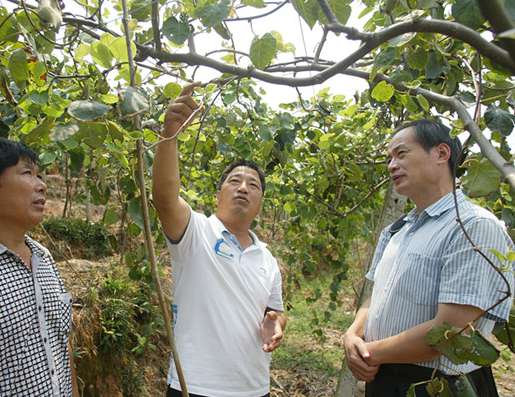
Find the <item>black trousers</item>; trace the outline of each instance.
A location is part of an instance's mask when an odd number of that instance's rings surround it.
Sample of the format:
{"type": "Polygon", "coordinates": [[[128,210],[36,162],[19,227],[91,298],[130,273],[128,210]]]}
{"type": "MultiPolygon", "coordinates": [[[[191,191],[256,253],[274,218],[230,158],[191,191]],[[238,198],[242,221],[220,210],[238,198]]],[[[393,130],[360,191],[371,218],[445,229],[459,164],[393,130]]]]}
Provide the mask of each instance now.
{"type": "MultiPolygon", "coordinates": [[[[366,384],[366,397],[405,397],[410,386],[412,384],[429,380],[434,370],[430,368],[409,364],[382,364],[375,378],[372,382],[366,384]]],[[[499,397],[497,391],[494,378],[490,367],[482,367],[466,375],[474,388],[478,397],[499,397]]],[[[426,390],[426,383],[416,387],[416,397],[430,397],[426,390]]],[[[454,383],[458,377],[454,376],[442,375],[441,372],[438,376],[446,378],[452,390],[454,383]]]]}
{"type": "MultiPolygon", "coordinates": [[[[167,396],[165,397],[182,397],[182,395],[181,391],[168,387],[167,396]]],[[[189,396],[192,397],[210,397],[208,396],[203,396],[189,393],[189,396]]],[[[269,397],[269,393],[265,394],[267,395],[261,396],[264,397],[269,397]]]]}

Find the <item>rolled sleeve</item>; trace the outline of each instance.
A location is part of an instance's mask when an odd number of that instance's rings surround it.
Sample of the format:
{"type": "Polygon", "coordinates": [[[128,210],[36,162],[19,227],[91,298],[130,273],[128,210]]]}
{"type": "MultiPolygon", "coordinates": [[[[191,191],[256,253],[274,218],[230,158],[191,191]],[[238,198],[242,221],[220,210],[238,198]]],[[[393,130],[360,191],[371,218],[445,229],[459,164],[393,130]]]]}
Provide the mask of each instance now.
{"type": "MultiPolygon", "coordinates": [[[[504,292],[508,290],[508,286],[502,277],[472,245],[466,238],[461,228],[457,228],[455,233],[443,257],[443,265],[441,275],[438,302],[459,304],[475,306],[483,310],[488,309],[505,296],[504,292]]],[[[493,219],[481,218],[476,218],[466,224],[465,229],[474,243],[495,265],[503,274],[511,290],[513,290],[513,263],[502,263],[492,251],[496,250],[504,255],[513,248],[513,243],[499,222],[493,219]]],[[[507,299],[502,303],[491,310],[485,316],[498,322],[508,319],[511,304],[511,299],[507,299]]]]}
{"type": "Polygon", "coordinates": [[[271,291],[269,300],[267,306],[268,307],[275,310],[280,312],[284,311],[282,296],[282,279],[280,271],[277,269],[274,279],[271,291]]]}

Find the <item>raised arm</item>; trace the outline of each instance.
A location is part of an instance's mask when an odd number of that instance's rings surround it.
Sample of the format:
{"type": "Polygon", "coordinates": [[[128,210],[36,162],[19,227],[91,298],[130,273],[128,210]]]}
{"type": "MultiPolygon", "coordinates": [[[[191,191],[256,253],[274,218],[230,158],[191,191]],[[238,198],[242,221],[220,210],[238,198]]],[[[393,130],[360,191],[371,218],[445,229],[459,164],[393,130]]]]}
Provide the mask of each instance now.
{"type": "MultiPolygon", "coordinates": [[[[180,240],[188,224],[190,216],[190,211],[186,202],[179,196],[180,186],[179,161],[177,138],[163,140],[158,144],[153,166],[153,201],[165,233],[171,240],[180,240]]],[[[179,96],[167,109],[162,136],[165,138],[169,138],[174,136],[188,118],[198,106],[191,95],[195,86],[189,85],[184,87],[179,96]]]]}

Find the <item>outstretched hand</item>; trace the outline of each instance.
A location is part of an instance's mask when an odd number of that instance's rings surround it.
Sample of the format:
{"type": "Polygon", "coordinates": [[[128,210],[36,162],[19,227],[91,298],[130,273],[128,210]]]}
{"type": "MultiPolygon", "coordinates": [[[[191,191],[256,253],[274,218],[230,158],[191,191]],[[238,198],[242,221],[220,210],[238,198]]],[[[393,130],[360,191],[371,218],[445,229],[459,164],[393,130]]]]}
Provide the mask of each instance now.
{"type": "Polygon", "coordinates": [[[274,311],[270,311],[266,313],[266,314],[261,325],[261,333],[263,341],[263,351],[267,352],[271,352],[277,348],[280,344],[282,340],[283,336],[283,327],[282,323],[280,319],[280,314],[274,311]]]}
{"type": "Polygon", "coordinates": [[[199,111],[199,106],[192,97],[192,93],[199,83],[195,83],[184,86],[180,94],[169,106],[165,114],[164,129],[163,135],[167,138],[174,137],[191,122],[194,116],[199,111]]]}

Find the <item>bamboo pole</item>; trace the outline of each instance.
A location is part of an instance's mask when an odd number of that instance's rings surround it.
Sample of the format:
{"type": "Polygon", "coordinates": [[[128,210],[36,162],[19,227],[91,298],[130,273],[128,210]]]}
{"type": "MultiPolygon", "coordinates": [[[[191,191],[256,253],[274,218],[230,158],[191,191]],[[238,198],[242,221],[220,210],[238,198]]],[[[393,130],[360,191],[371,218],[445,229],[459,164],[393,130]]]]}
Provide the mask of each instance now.
{"type": "MultiPolygon", "coordinates": [[[[182,397],[189,397],[186,383],[176,347],[171,318],[167,307],[158,272],[156,255],[152,237],[152,233],[150,224],[149,207],[145,183],[145,175],[144,154],[145,150],[142,139],[138,139],[136,144],[137,158],[137,180],[141,195],[141,204],[143,216],[145,245],[151,266],[151,272],[153,280],[156,286],[156,290],[165,325],[166,332],[182,391],[182,397]]],[[[135,87],[135,67],[133,57],[129,32],[127,4],[126,0],[122,0],[124,33],[126,39],[130,76],[130,83],[131,87],[135,87]]],[[[137,130],[141,128],[140,118],[137,114],[134,118],[134,125],[137,130]]]]}

